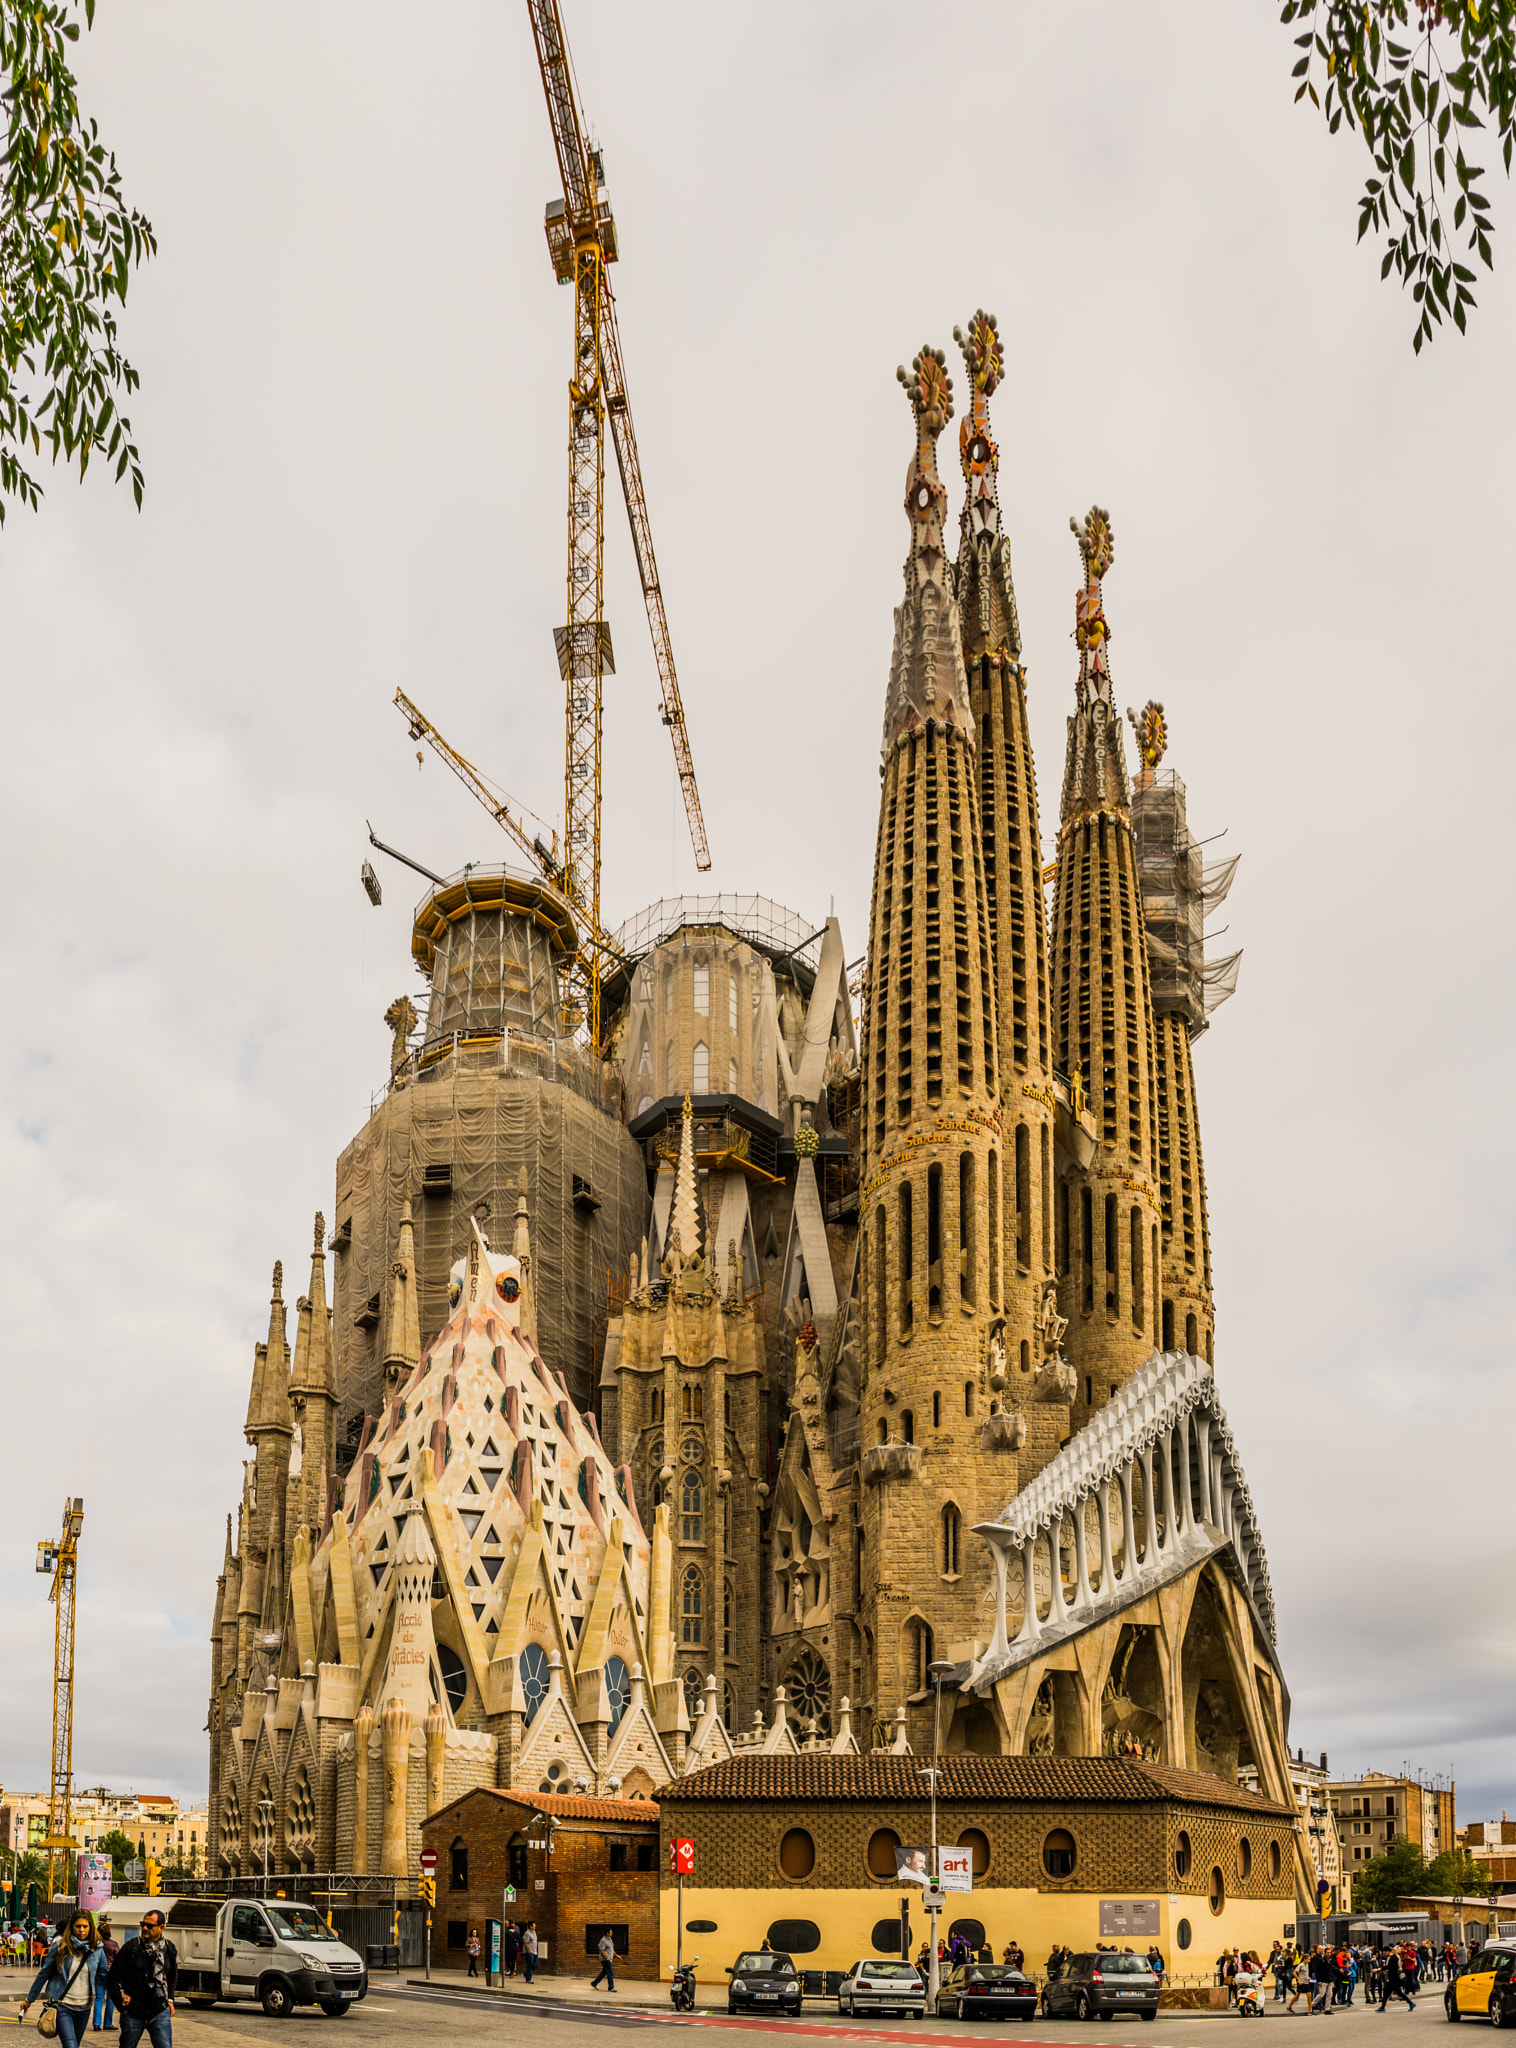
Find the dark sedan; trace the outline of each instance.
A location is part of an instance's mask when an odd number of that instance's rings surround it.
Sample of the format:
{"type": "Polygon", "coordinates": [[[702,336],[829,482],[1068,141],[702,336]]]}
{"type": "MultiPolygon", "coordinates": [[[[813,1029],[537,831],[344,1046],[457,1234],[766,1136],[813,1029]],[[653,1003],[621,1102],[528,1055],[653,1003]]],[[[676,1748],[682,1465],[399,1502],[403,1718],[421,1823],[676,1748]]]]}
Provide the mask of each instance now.
{"type": "Polygon", "coordinates": [[[797,2016],[801,2009],[802,1983],[789,1954],[769,1951],[755,1951],[742,1953],[729,1970],[729,2013],[771,2010],[797,2016]]]}
{"type": "Polygon", "coordinates": [[[1159,2003],[1159,1982],[1145,1956],[1106,1950],[1073,1955],[1060,1978],[1049,1982],[1043,1990],[1043,2012],[1049,2017],[1067,2015],[1087,2019],[1119,2012],[1139,2013],[1144,2021],[1156,2021],[1159,2003]]]}
{"type": "Polygon", "coordinates": [[[937,2016],[1013,2018],[1031,2022],[1038,2009],[1037,1987],[1020,1971],[1007,1965],[974,1962],[954,1967],[943,1976],[936,2006],[937,2016]]]}

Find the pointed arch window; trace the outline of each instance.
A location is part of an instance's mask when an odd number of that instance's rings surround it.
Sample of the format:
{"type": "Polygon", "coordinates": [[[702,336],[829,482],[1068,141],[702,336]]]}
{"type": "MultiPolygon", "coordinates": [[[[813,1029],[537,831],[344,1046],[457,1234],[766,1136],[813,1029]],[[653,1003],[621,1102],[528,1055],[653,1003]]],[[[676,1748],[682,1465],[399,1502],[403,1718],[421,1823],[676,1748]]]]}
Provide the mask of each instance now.
{"type": "Polygon", "coordinates": [[[687,1383],[682,1386],[681,1395],[682,1417],[683,1421],[703,1420],[703,1386],[687,1383]]]}
{"type": "Polygon", "coordinates": [[[733,1617],[735,1602],[735,1591],[731,1579],[724,1581],[723,1598],[723,1653],[727,1658],[733,1655],[733,1617]]]}
{"type": "Polygon", "coordinates": [[[685,1567],[681,1583],[681,1641],[687,1645],[700,1645],[703,1640],[703,1576],[695,1565],[685,1567]]]}
{"type": "Polygon", "coordinates": [[[701,1476],[697,1470],[686,1469],[682,1477],[680,1511],[680,1541],[690,1543],[703,1542],[703,1490],[701,1476]]]}
{"type": "Polygon", "coordinates": [[[734,1034],[737,1030],[738,1014],[738,985],[735,971],[729,971],[728,980],[729,1004],[729,1027],[734,1034]]]}
{"type": "Polygon", "coordinates": [[[661,1422],[664,1418],[664,1390],[660,1387],[656,1387],[652,1390],[651,1401],[651,1421],[656,1424],[661,1422]]]}
{"type": "Polygon", "coordinates": [[[710,1091],[710,1058],[708,1045],[703,1040],[696,1042],[693,1054],[693,1068],[692,1093],[696,1095],[707,1095],[710,1091]]]}
{"type": "Polygon", "coordinates": [[[694,1009],[700,1016],[708,1016],[710,1011],[709,996],[709,966],[696,966],[694,970],[694,1009]]]}
{"type": "Polygon", "coordinates": [[[955,1577],[960,1574],[961,1536],[961,1520],[958,1508],[951,1502],[944,1506],[941,1516],[941,1571],[944,1576],[955,1577]]]}

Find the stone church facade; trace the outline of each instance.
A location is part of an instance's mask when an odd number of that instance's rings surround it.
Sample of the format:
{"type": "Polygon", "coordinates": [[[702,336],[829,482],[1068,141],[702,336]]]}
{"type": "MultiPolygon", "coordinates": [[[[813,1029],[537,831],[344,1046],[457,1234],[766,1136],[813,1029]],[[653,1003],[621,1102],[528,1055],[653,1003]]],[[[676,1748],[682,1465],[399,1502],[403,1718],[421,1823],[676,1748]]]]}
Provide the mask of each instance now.
{"type": "Polygon", "coordinates": [[[623,927],[598,1058],[573,1045],[554,977],[573,949],[572,906],[481,869],[423,899],[415,955],[435,984],[420,1040],[409,1001],[392,1005],[391,1087],[371,1124],[429,1133],[386,1161],[385,1202],[343,1216],[365,1135],[343,1152],[335,1233],[317,1237],[291,1355],[280,1271],[249,1399],[244,1497],[217,1589],[211,1700],[213,1868],[296,1867],[410,1871],[423,1816],[475,1784],[633,1796],[743,1751],[892,1752],[930,1747],[936,1688],[949,1753],[1139,1757],[1288,1797],[1288,1706],[1260,1531],[1216,1385],[1210,1246],[1192,1051],[1237,964],[1204,960],[1201,922],[1235,867],[1203,868],[1165,752],[1163,707],[1132,714],[1141,764],[1130,777],[1112,687],[1104,588],[1115,546],[1104,510],[1077,522],[1076,675],[1052,864],[1045,871],[1023,656],[989,406],[1004,369],[996,322],[981,312],[958,337],[967,373],[957,558],[936,448],[954,408],[944,355],[925,348],[901,375],[914,428],[905,500],[910,543],[887,683],[870,933],[854,991],[836,919],[815,929],[762,898],[681,899],[623,927]],[[377,1227],[394,1237],[354,1286],[340,1263],[377,1227]],[[549,1126],[574,1158],[544,1157],[549,1126]],[[325,1258],[340,1262],[329,1313],[325,1258]]]}

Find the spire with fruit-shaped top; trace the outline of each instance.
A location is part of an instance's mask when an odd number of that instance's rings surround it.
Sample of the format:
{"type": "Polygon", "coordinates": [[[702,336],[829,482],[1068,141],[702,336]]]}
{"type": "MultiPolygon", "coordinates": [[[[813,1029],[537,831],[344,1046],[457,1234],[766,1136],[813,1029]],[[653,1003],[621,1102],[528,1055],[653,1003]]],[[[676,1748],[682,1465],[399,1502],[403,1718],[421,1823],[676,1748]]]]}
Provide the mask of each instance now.
{"type": "Polygon", "coordinates": [[[1084,572],[1075,607],[1075,638],[1079,653],[1075,711],[1069,721],[1054,902],[1052,1060],[1059,1074],[1084,1077],[1096,1140],[1088,1165],[1060,1175],[1057,1224],[1068,1245],[1057,1308],[1068,1321],[1066,1353],[1079,1385],[1070,1420],[1077,1430],[1143,1362],[1161,1338],[1157,1120],[1150,980],[1142,891],[1132,827],[1120,721],[1113,704],[1102,584],[1114,560],[1110,515],[1097,505],[1073,527],[1084,572]]]}
{"type": "Polygon", "coordinates": [[[975,769],[990,937],[995,963],[998,1039],[1008,1167],[1002,1226],[1007,1343],[1013,1357],[1036,1351],[1036,1325],[1041,1292],[1054,1270],[1050,1189],[1053,1125],[1049,966],[1038,806],[1010,552],[998,498],[998,448],[992,431],[989,401],[1003,380],[1006,362],[995,316],[980,309],[956,336],[966,366],[971,400],[960,431],[960,458],[966,485],[956,575],[959,618],[977,738],[975,769]]]}
{"type": "Polygon", "coordinates": [[[943,352],[924,346],[914,359],[911,371],[896,370],[916,417],[916,447],[907,470],[905,506],[910,522],[910,549],[904,568],[905,596],[897,611],[882,744],[884,758],[903,735],[939,724],[960,729],[972,747],[973,725],[967,704],[956,606],[952,603],[952,571],[943,546],[947,498],[937,470],[937,441],[954,411],[943,352]]]}
{"type": "Polygon", "coordinates": [[[391,1286],[383,1368],[386,1399],[394,1395],[419,1363],[421,1355],[416,1280],[416,1259],[411,1201],[408,1193],[403,1204],[396,1254],[391,1266],[391,1286]]]}

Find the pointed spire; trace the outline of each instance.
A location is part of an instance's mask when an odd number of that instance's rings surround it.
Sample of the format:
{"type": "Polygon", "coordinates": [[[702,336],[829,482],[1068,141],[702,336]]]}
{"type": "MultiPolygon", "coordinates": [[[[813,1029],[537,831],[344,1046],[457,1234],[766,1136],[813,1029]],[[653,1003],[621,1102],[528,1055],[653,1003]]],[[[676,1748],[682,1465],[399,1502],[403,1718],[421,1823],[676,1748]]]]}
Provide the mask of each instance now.
{"type": "Polygon", "coordinates": [[[904,735],[935,723],[962,729],[972,744],[974,729],[963,669],[959,623],[943,536],[947,499],[937,468],[937,440],[952,414],[951,385],[942,351],[925,347],[915,356],[911,371],[896,371],[912,406],[917,432],[916,448],[907,470],[905,508],[910,522],[911,544],[905,567],[905,597],[895,614],[895,631],[882,746],[884,753],[904,735]]]}
{"type": "Polygon", "coordinates": [[[684,1099],[680,1146],[671,1214],[671,1239],[676,1233],[685,1271],[699,1264],[702,1250],[697,1194],[698,1177],[695,1159],[692,1098],[687,1093],[684,1099]]]}
{"type": "Polygon", "coordinates": [[[317,1211],[314,1220],[312,1263],[309,1298],[309,1346],[305,1384],[312,1393],[336,1400],[337,1392],[331,1327],[326,1297],[324,1234],[324,1215],[317,1211]]]}
{"type": "Polygon", "coordinates": [[[998,448],[990,429],[989,400],[1004,377],[1004,353],[995,316],[978,310],[965,331],[956,327],[953,334],[964,356],[970,384],[970,405],[960,427],[960,458],[967,492],[960,518],[960,544],[956,575],[961,631],[966,654],[971,661],[980,654],[1009,655],[1019,663],[1021,643],[1008,546],[998,500],[998,448]]]}
{"type": "Polygon", "coordinates": [[[274,1264],[267,1353],[263,1374],[262,1397],[258,1427],[262,1430],[291,1432],[292,1422],[289,1399],[289,1351],[286,1336],[286,1310],[282,1295],[282,1260],[274,1264]]]}
{"type": "Polygon", "coordinates": [[[1080,656],[1075,715],[1068,721],[1068,740],[1061,810],[1061,823],[1101,813],[1128,815],[1129,794],[1120,723],[1113,704],[1109,663],[1110,628],[1103,609],[1103,580],[1113,561],[1114,549],[1109,513],[1094,505],[1083,523],[1071,518],[1070,525],[1080,550],[1085,579],[1075,601],[1075,638],[1080,656]]]}
{"type": "Polygon", "coordinates": [[[391,1266],[391,1291],[383,1366],[386,1394],[391,1395],[419,1363],[421,1353],[415,1276],[416,1266],[412,1208],[408,1194],[402,1209],[396,1254],[391,1266]]]}
{"type": "Polygon", "coordinates": [[[252,1442],[261,1423],[267,1355],[267,1344],[256,1342],[248,1405],[244,1429],[248,1441],[252,1442]]]}

